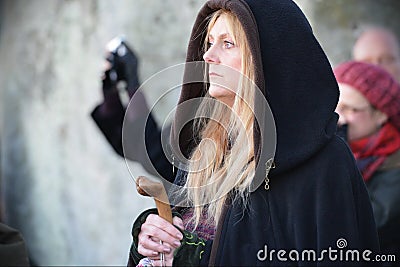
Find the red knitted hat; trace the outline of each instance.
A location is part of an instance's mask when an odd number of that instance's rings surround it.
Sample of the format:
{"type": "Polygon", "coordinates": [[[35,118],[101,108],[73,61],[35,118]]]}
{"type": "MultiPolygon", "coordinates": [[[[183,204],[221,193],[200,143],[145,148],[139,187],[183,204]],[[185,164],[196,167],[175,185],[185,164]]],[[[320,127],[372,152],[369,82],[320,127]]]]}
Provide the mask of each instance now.
{"type": "Polygon", "coordinates": [[[385,70],[378,66],[366,63],[354,61],[349,61],[339,65],[334,69],[334,73],[338,82],[341,83],[347,84],[353,87],[363,94],[371,104],[373,106],[377,109],[388,115],[389,122],[391,122],[400,132],[400,84],[385,70]]]}

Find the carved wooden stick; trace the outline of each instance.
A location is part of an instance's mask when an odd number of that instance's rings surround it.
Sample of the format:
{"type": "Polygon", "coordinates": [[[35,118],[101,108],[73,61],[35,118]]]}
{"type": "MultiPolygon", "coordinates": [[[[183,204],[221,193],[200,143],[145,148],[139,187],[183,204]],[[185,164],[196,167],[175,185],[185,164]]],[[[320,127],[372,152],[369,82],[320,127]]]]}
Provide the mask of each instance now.
{"type": "Polygon", "coordinates": [[[171,209],[166,191],[163,184],[160,182],[153,181],[148,178],[144,176],[139,176],[136,181],[136,186],[138,193],[144,196],[150,196],[154,198],[159,215],[159,216],[163,218],[172,224],[172,214],[171,209]]]}

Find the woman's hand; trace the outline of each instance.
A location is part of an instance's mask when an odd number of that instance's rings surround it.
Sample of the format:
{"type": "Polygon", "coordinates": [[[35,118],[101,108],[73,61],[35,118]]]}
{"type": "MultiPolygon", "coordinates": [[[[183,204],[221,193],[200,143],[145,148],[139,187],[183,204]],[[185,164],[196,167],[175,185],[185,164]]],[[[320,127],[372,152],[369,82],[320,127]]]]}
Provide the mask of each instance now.
{"type": "Polygon", "coordinates": [[[181,229],[184,229],[182,220],[178,217],[173,218],[173,225],[168,222],[159,216],[154,214],[150,214],[147,218],[145,222],[141,227],[141,230],[138,237],[138,252],[142,255],[147,257],[153,260],[153,264],[157,266],[172,266],[173,256],[175,249],[181,245],[180,241],[183,237],[182,233],[174,226],[175,225],[181,229]],[[160,261],[160,256],[163,252],[165,261],[164,263],[160,261]],[[162,245],[160,242],[161,239],[162,245]]]}

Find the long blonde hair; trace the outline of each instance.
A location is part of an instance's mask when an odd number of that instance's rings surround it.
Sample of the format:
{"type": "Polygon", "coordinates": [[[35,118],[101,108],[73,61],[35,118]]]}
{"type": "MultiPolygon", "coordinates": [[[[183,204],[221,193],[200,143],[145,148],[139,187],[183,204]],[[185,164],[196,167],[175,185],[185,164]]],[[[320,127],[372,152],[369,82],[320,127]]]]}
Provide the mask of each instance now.
{"type": "Polygon", "coordinates": [[[237,17],[230,12],[222,9],[212,14],[208,25],[205,43],[207,43],[209,33],[219,16],[225,16],[229,32],[234,42],[241,49],[242,57],[241,77],[232,110],[223,104],[210,104],[210,97],[207,93],[198,110],[196,118],[210,116],[214,119],[199,119],[194,125],[194,132],[199,133],[200,141],[191,156],[187,178],[184,188],[188,201],[195,210],[193,218],[196,227],[204,214],[210,222],[216,225],[221,215],[222,208],[229,192],[233,189],[235,193],[235,201],[241,200],[246,204],[249,190],[255,172],[254,151],[253,131],[254,115],[253,111],[255,90],[254,79],[254,65],[243,28],[237,17]]]}

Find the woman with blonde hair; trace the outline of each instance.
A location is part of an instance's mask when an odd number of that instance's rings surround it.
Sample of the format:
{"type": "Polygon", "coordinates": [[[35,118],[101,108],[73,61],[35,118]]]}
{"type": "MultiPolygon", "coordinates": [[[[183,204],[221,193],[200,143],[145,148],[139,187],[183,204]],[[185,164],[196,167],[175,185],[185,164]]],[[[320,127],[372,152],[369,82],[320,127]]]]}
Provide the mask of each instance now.
{"type": "MultiPolygon", "coordinates": [[[[176,188],[170,195],[175,204],[173,225],[157,215],[154,209],[143,212],[134,223],[132,231],[133,239],[128,265],[242,266],[271,265],[319,265],[336,264],[324,252],[331,248],[378,251],[377,235],[367,192],[350,151],[342,139],[335,135],[337,116],[334,112],[338,99],[338,88],[327,58],[313,35],[310,25],[298,7],[290,0],[257,1],[253,0],[211,0],[206,3],[200,11],[195,22],[189,44],[184,82],[171,133],[171,142],[175,155],[188,159],[185,165],[181,165],[175,180],[176,188]],[[194,69],[207,78],[206,83],[188,82],[194,69]],[[199,61],[205,62],[206,68],[197,67],[199,61]]],[[[357,261],[341,258],[341,264],[364,264],[368,259],[357,261]]]]}

